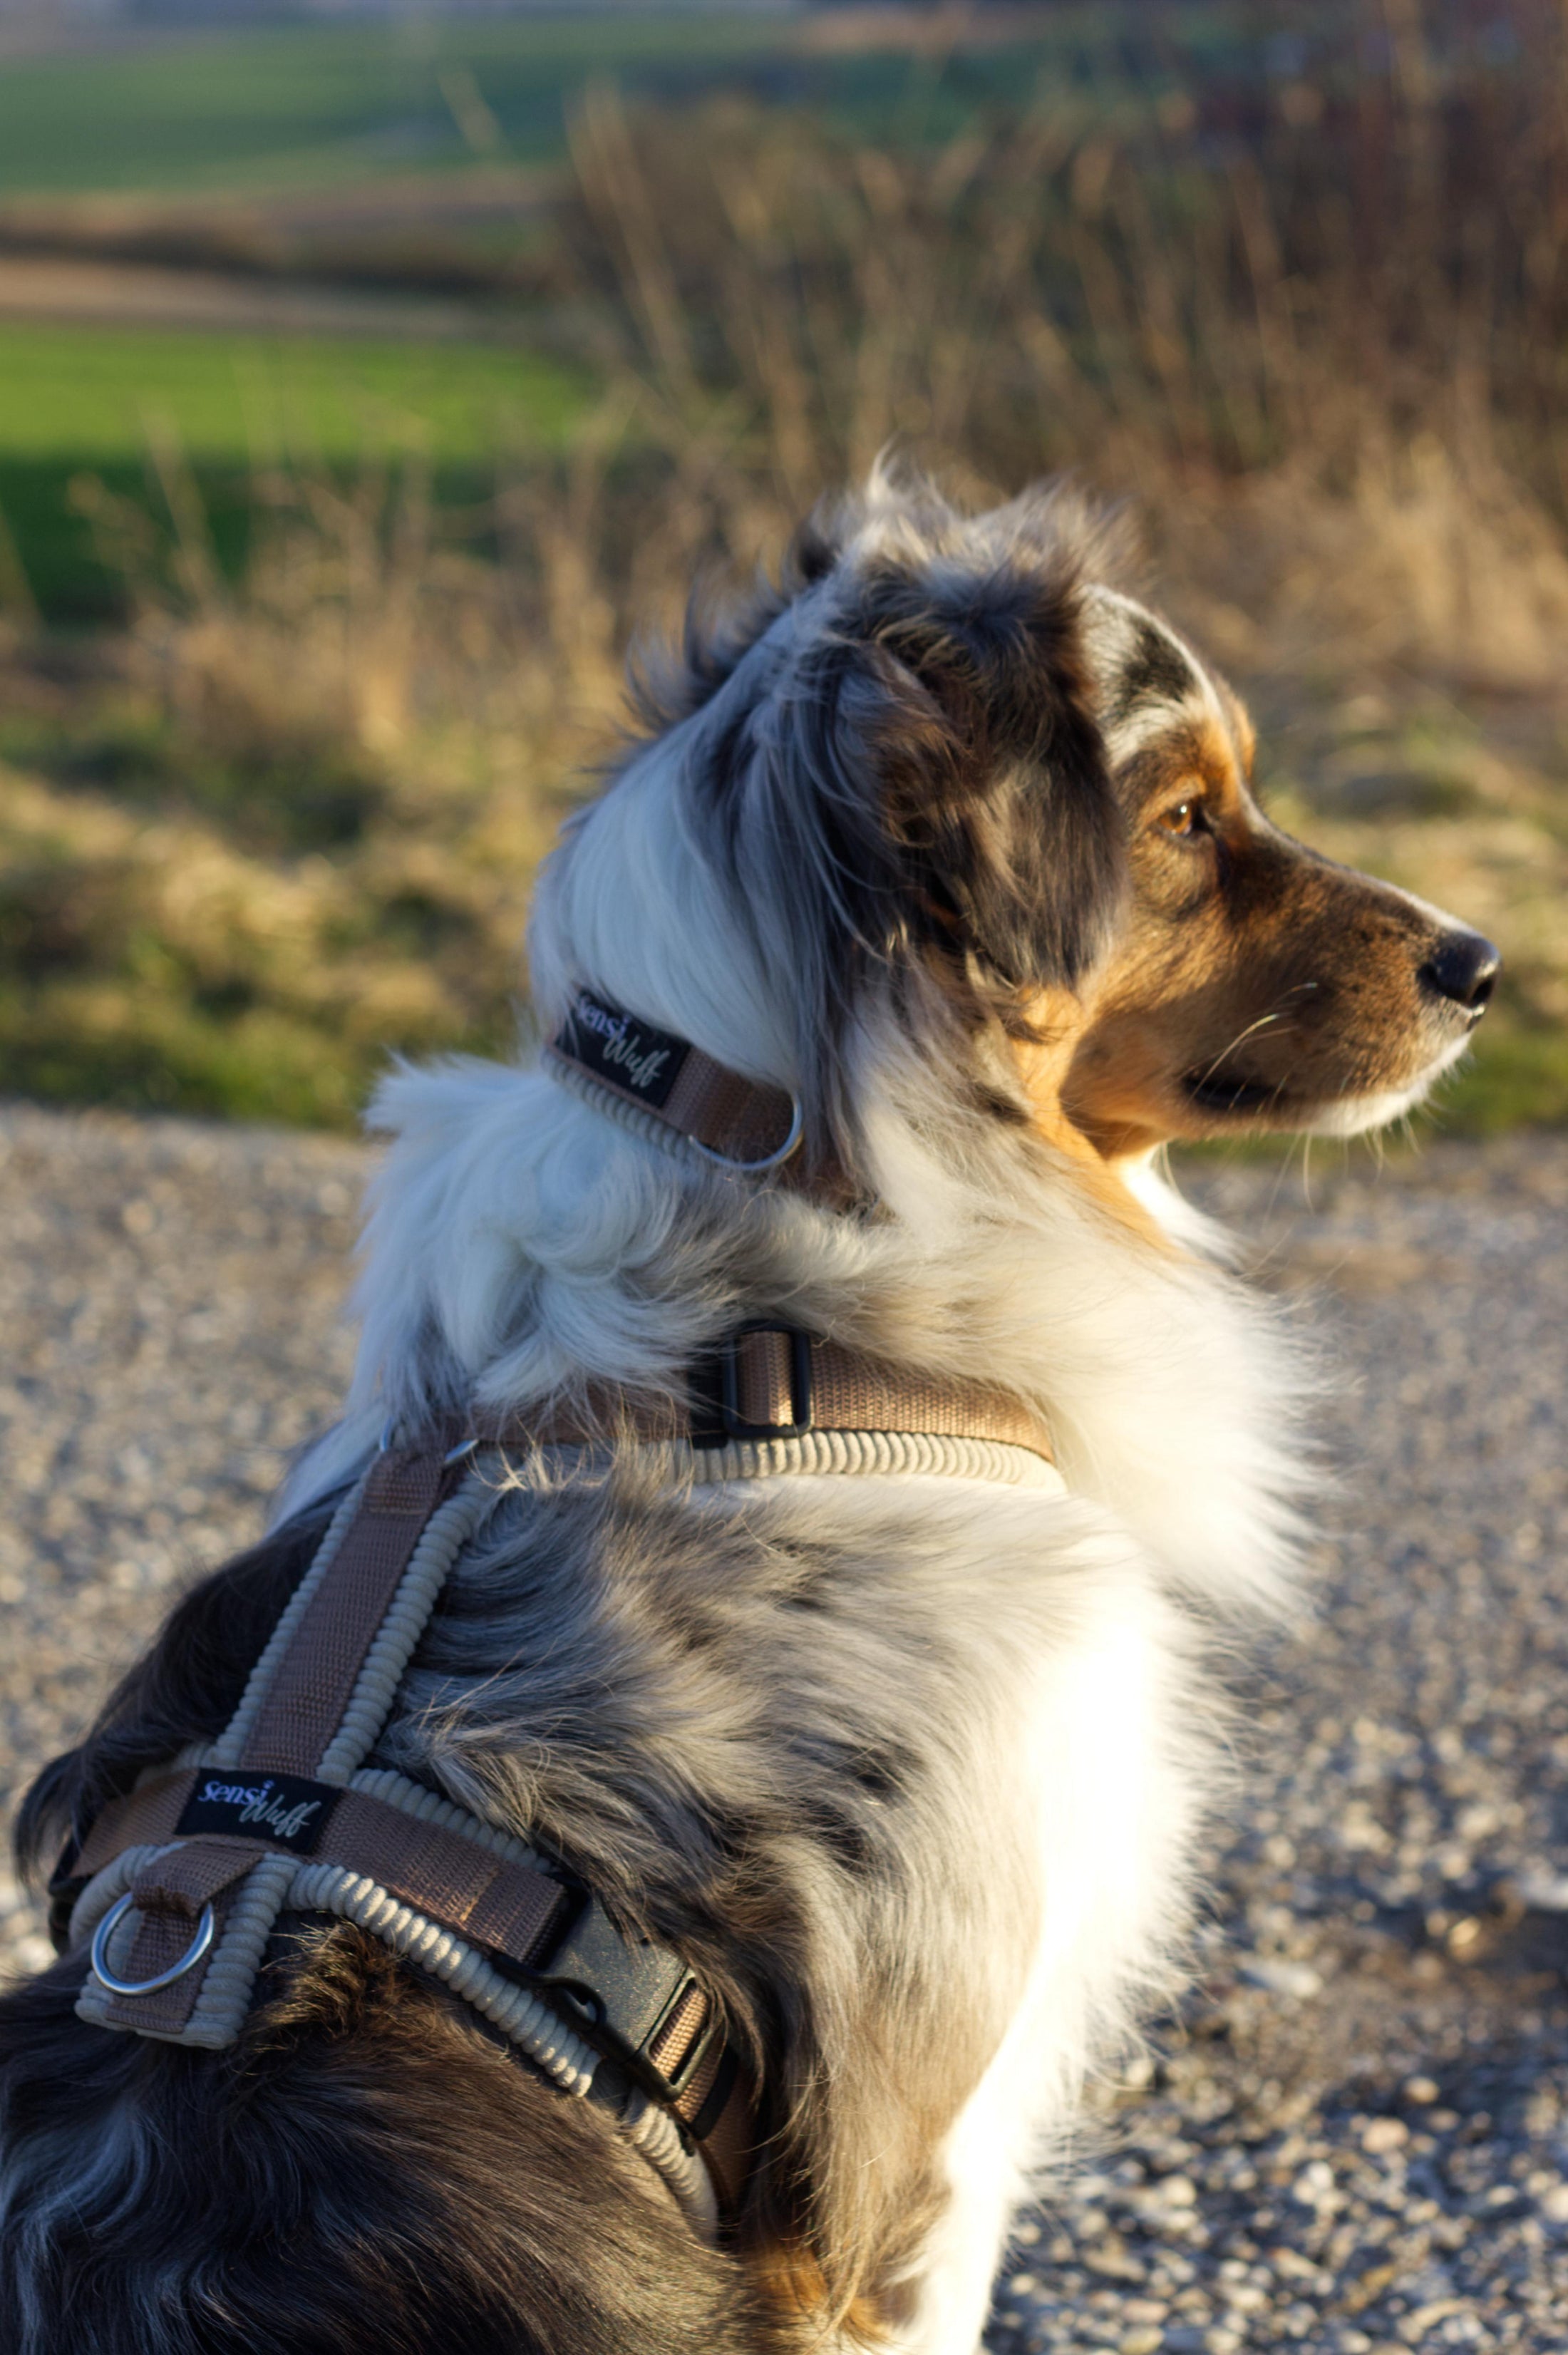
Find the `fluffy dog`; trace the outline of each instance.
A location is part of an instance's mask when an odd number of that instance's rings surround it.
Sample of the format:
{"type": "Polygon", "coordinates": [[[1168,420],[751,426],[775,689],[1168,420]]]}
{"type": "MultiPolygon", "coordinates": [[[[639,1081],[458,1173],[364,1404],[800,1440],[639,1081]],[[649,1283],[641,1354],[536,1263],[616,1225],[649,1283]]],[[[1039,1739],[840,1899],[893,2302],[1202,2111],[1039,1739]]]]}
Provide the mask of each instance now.
{"type": "Polygon", "coordinates": [[[569,1859],[620,1917],[676,1948],[716,1993],[760,2083],[758,2148],[739,2222],[708,2242],[601,2113],[547,2084],[447,1994],[343,1923],[296,1918],[274,1937],[245,2034],[229,2051],[196,2053],[82,2022],[80,1950],[0,2002],[0,2339],[22,2355],[778,2355],[809,2347],[973,2355],[1012,2211],[1072,2126],[1082,2086],[1180,1965],[1195,1827],[1213,1784],[1218,1705],[1199,1655],[1205,1624],[1275,1605],[1287,1587],[1307,1474],[1294,1420],[1303,1384],[1277,1318],[1224,1273],[1213,1236],[1157,1175],[1156,1147],[1265,1127],[1348,1135],[1413,1106],[1460,1052],[1489,990],[1496,953],[1440,912],[1288,840],[1253,798],[1249,723],[1224,683],[1156,615],[1104,585],[1093,525],[1049,493],[968,519],[925,488],[885,480],[799,537],[779,590],[689,634],[608,790],[571,823],[541,882],[531,932],[533,991],[549,1025],[586,988],[797,1099],[805,1129],[795,1181],[734,1177],[537,1061],[400,1072],[374,1114],[394,1139],[368,1220],[360,1364],[342,1422],[294,1474],[272,1537],[187,1597],[80,1747],[45,1771],[22,1810],[27,1859],[223,1724],[336,1498],[373,1453],[381,1424],[583,1395],[606,1381],[673,1397],[703,1347],[745,1318],[781,1318],[932,1377],[1001,1383],[1050,1423],[1061,1476],[699,1476],[667,1446],[527,1459],[451,1574],[374,1759],[569,1859]]]}

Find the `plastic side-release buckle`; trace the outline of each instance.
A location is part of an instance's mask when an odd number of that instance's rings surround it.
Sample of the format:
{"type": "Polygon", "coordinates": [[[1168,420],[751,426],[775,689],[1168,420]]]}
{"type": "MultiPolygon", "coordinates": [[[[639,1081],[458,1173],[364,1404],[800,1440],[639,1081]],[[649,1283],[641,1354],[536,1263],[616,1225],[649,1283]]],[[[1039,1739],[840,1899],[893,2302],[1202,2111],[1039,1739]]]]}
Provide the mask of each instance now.
{"type": "Polygon", "coordinates": [[[688,1966],[667,1949],[618,1930],[596,1895],[588,1892],[565,1934],[543,1962],[530,1964],[524,1977],[562,2009],[590,2042],[622,2066],[657,2098],[667,2103],[683,2089],[710,2041],[710,2019],[668,2074],[655,2065],[649,2051],[699,1985],[688,1966]]]}

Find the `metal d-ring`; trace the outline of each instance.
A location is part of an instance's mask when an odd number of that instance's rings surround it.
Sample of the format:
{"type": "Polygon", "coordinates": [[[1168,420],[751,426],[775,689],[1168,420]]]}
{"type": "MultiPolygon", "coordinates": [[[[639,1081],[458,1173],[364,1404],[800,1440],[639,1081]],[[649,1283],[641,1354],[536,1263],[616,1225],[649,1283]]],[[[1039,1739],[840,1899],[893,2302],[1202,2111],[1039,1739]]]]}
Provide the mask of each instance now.
{"type": "Polygon", "coordinates": [[[124,1979],[112,1973],[107,1959],[108,1943],[115,1928],[133,1902],[133,1891],[126,1891],[106,1912],[94,1933],[90,1955],[91,1971],[109,1992],[121,1997],[139,1997],[165,1987],[184,1976],[208,1952],[215,1935],[215,1914],[210,1902],[204,1905],[195,1934],[184,1954],[170,1968],[137,1983],[124,1979]]]}
{"type": "Polygon", "coordinates": [[[789,1131],[783,1144],[770,1155],[757,1160],[739,1160],[716,1151],[688,1132],[688,1141],[709,1162],[734,1174],[762,1174],[778,1167],[789,1158],[801,1141],[804,1128],[803,1109],[799,1098],[791,1093],[792,1118],[789,1131]]]}

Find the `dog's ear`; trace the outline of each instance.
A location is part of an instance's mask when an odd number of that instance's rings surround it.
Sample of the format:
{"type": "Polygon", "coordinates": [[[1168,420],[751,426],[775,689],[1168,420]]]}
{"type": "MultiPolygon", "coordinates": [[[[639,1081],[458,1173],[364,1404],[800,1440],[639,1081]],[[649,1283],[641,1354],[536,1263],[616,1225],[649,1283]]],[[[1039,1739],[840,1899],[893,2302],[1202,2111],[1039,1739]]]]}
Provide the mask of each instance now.
{"type": "Polygon", "coordinates": [[[941,941],[976,956],[1004,983],[1018,989],[1075,983],[1102,949],[1124,889],[1125,825],[1108,772],[1083,646],[1078,582],[1065,568],[1041,565],[1038,556],[985,566],[951,560],[907,570],[892,560],[868,564],[854,580],[832,639],[817,655],[825,675],[796,708],[818,738],[810,762],[841,832],[866,832],[839,851],[845,868],[870,882],[875,902],[862,911],[872,933],[941,941]]]}
{"type": "Polygon", "coordinates": [[[679,648],[673,650],[645,645],[635,650],[627,681],[634,711],[651,734],[671,727],[701,709],[727,683],[740,663],[796,599],[832,571],[843,549],[844,516],[826,504],[799,524],[786,549],[776,581],[760,577],[749,596],[715,595],[711,583],[699,583],[688,600],[679,648]]]}

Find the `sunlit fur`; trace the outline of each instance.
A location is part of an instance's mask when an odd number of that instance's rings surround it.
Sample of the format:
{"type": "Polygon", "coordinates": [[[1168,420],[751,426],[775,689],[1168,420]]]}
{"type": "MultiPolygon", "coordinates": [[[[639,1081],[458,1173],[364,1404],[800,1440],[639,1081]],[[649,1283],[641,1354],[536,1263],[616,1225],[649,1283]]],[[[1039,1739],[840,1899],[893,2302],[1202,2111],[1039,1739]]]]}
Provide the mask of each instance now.
{"type": "Polygon", "coordinates": [[[1344,1135],[1380,1126],[1413,1107],[1463,1051],[1490,985],[1467,1005],[1433,984],[1433,957],[1447,941],[1496,954],[1445,913],[1389,885],[1335,865],[1272,826],[1253,797],[1252,724],[1234,696],[1163,623],[1125,598],[1101,588],[1087,602],[1086,624],[1097,674],[1107,682],[1100,705],[1106,752],[1128,822],[1134,890],[1133,918],[1072,1006],[1037,1008],[1049,1068],[1070,1122],[1113,1159],[1175,1137],[1201,1138],[1249,1127],[1344,1135]],[[1181,836],[1163,823],[1190,805],[1196,822],[1181,836]]]}
{"type": "Polygon", "coordinates": [[[374,1188],[359,1294],[363,1347],[342,1422],[295,1472],[273,1550],[197,1597],[87,1745],[44,1777],[25,1823],[32,1843],[223,1716],[307,1549],[295,1520],[360,1466],[381,1430],[470,1400],[517,1407],[603,1377],[669,1391],[700,1346],[742,1317],[784,1317],[923,1369],[1008,1384],[1051,1423],[1068,1492],[924,1478],[790,1476],[695,1489],[628,1452],[593,1478],[523,1464],[518,1487],[459,1564],[400,1698],[380,1756],[566,1853],[620,1911],[682,1949],[716,1988],[762,2073],[763,2147],[734,2245],[700,2252],[642,2163],[609,2149],[603,2127],[350,1937],[307,1925],[275,1955],[261,2011],[235,2057],[172,2053],[78,2025],[65,1977],[0,2007],[7,2343],[23,2355],[75,2355],[90,2311],[96,2355],[418,2355],[449,2344],[567,2354],[889,2346],[909,2355],[973,2355],[1014,2204],[1071,2138],[1086,2074],[1115,2055],[1180,1965],[1197,1826],[1215,1786],[1221,1710],[1200,1656],[1224,1616],[1274,1610],[1287,1593],[1311,1466],[1293,1421],[1304,1378],[1282,1318],[1226,1273],[1218,1238],[1154,1174],[1148,1146],[1206,1122],[1181,1084],[1298,979],[1336,990],[1339,1024],[1297,1036],[1313,1124],[1417,1085],[1447,1050],[1394,967],[1436,919],[1360,879],[1313,882],[1298,903],[1319,947],[1293,945],[1288,858],[1245,795],[1246,735],[1232,699],[1152,617],[1090,582],[1100,543],[1076,508],[1042,494],[970,521],[924,489],[884,480],[801,539],[782,589],[694,631],[611,787],[570,826],[540,885],[530,941],[533,989],[547,1030],[581,984],[802,1099],[816,1193],[731,1178],[644,1136],[524,1058],[395,1075],[374,1112],[392,1147],[374,1188]],[[1197,770],[1272,859],[1275,941],[1249,1002],[1265,914],[1232,917],[1144,835],[1150,802],[1197,770]],[[287,2184],[304,2241],[259,2243],[213,2208],[214,2119],[254,2207],[287,2184]],[[1331,971],[1317,893],[1357,892],[1377,987],[1331,971]],[[389,2132],[426,2221],[416,2295],[375,2159],[389,2132]],[[289,2137],[315,2060],[334,2122],[289,2137]],[[437,2328],[428,2300],[490,2322],[437,2328]]]}

